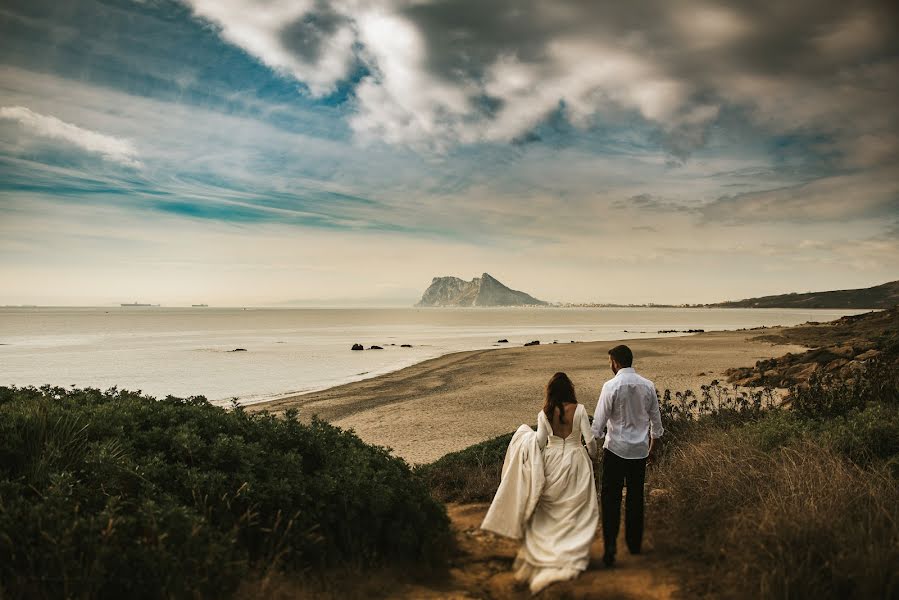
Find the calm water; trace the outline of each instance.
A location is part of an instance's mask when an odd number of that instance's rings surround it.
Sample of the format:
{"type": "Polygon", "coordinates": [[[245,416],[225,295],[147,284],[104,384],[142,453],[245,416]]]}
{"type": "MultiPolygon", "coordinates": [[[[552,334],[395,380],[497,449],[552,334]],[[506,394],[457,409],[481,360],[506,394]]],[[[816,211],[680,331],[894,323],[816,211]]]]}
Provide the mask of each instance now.
{"type": "Polygon", "coordinates": [[[515,346],[534,339],[542,343],[658,337],[658,329],[693,329],[718,330],[830,320],[863,311],[751,309],[602,308],[582,309],[245,309],[140,307],[136,308],[0,308],[0,385],[39,385],[43,384],[125,388],[159,396],[205,395],[212,401],[225,402],[235,396],[245,404],[297,392],[316,390],[377,375],[454,351],[491,348],[503,337],[515,346]],[[382,351],[351,352],[352,343],[384,346],[382,351]],[[400,348],[400,344],[413,344],[413,348],[400,348]],[[247,352],[229,352],[242,347],[247,352]]]}

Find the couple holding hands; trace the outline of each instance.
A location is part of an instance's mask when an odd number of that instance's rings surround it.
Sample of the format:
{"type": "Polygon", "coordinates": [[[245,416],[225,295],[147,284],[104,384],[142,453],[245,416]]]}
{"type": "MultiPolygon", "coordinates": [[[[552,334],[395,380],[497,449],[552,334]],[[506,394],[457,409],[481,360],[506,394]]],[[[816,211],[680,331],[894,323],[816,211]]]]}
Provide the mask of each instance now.
{"type": "Polygon", "coordinates": [[[632,351],[621,344],[609,350],[609,361],[614,377],[603,385],[591,426],[585,406],[577,401],[573,384],[565,373],[555,373],[547,385],[544,408],[537,414],[537,431],[521,424],[510,442],[503,465],[501,482],[481,528],[523,541],[513,566],[516,580],[528,583],[534,595],[552,583],[575,578],[588,567],[590,549],[600,514],[593,474],[593,460],[597,458],[597,440],[602,442],[601,508],[605,566],[614,567],[623,488],[628,488],[625,503],[625,541],[631,554],[640,554],[643,534],[644,486],[646,466],[656,455],[663,432],[657,395],[654,383],[634,372],[632,351]]]}

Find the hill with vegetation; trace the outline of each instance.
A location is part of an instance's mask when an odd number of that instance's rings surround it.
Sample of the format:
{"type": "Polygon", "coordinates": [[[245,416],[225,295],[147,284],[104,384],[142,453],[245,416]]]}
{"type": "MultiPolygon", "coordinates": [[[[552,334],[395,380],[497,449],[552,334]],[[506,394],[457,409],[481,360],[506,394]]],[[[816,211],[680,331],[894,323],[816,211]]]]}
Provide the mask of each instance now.
{"type": "Polygon", "coordinates": [[[711,307],[730,308],[798,308],[831,309],[884,309],[899,304],[899,280],[868,288],[818,292],[781,294],[713,304],[707,305],[711,307]]]}

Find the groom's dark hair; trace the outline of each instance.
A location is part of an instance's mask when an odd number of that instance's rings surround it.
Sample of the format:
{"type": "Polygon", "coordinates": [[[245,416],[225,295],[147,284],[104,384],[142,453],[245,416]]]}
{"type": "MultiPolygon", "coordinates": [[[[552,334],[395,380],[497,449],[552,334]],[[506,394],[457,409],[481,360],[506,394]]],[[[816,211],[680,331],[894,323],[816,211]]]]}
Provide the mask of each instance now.
{"type": "Polygon", "coordinates": [[[608,354],[623,368],[631,367],[633,363],[633,354],[629,347],[625,345],[618,345],[608,351],[608,354]]]}

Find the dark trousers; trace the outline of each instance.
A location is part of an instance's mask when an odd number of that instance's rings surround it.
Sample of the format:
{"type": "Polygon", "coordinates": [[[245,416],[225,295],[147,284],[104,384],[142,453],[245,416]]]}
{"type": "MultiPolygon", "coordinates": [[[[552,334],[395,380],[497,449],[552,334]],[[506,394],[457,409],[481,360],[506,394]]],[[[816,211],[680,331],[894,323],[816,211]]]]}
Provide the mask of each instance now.
{"type": "Polygon", "coordinates": [[[647,459],[624,459],[605,449],[603,453],[603,468],[601,480],[601,494],[602,520],[605,554],[614,556],[616,552],[616,541],[619,531],[622,493],[623,487],[627,487],[625,506],[625,537],[628,548],[632,553],[640,552],[642,542],[644,523],[644,484],[647,459]]]}

